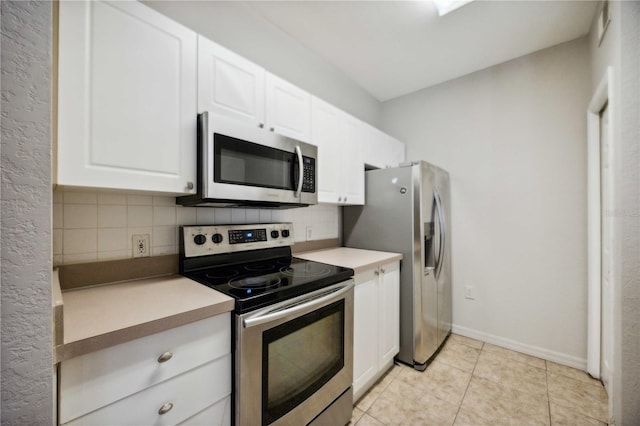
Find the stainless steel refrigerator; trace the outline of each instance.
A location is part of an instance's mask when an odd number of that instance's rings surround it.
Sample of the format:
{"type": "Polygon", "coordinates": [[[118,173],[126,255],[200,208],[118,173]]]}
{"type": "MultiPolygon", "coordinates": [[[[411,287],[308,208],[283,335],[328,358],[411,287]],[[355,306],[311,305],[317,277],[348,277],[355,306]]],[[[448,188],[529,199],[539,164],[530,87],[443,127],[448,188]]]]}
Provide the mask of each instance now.
{"type": "Polygon", "coordinates": [[[346,247],[398,252],[403,254],[400,277],[400,349],[396,359],[423,371],[451,331],[451,315],[452,309],[451,286],[450,194],[448,173],[434,165],[421,161],[392,168],[367,171],[365,183],[365,206],[352,206],[343,208],[343,239],[346,247]]]}

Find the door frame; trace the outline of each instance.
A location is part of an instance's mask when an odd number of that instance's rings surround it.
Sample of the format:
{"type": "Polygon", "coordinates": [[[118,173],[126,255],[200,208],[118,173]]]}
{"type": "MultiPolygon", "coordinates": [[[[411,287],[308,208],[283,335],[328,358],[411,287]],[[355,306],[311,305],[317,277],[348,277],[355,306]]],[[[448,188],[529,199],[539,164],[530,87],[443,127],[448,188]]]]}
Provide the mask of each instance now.
{"type": "Polygon", "coordinates": [[[601,272],[602,268],[601,261],[602,242],[601,237],[601,173],[600,114],[603,108],[607,106],[609,117],[608,135],[609,144],[613,143],[614,114],[613,89],[613,68],[609,66],[597,87],[588,106],[587,115],[588,138],[587,165],[588,181],[587,185],[588,197],[587,205],[588,215],[588,285],[587,364],[587,371],[593,378],[600,378],[601,352],[601,326],[602,322],[601,313],[601,272]]]}

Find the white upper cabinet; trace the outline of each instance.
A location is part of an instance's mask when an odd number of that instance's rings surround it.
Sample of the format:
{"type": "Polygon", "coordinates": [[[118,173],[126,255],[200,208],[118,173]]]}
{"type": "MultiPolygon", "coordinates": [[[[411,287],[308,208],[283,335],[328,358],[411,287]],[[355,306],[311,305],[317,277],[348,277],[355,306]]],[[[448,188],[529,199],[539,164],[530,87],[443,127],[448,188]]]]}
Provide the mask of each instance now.
{"type": "Polygon", "coordinates": [[[280,78],[266,71],[266,120],[269,130],[285,136],[306,142],[311,142],[311,95],[307,92],[280,78]]]}
{"type": "Polygon", "coordinates": [[[310,94],[288,82],[266,71],[261,67],[204,37],[198,36],[198,112],[211,111],[215,114],[221,114],[238,119],[272,132],[306,142],[310,142],[311,108],[311,98],[310,94]]]}
{"type": "Polygon", "coordinates": [[[363,127],[362,131],[364,135],[364,141],[362,145],[362,152],[364,163],[375,168],[382,168],[395,167],[405,161],[405,147],[403,143],[381,131],[363,122],[363,127]]]}
{"type": "Polygon", "coordinates": [[[342,111],[317,98],[312,97],[312,143],[318,146],[318,202],[323,203],[349,205],[364,205],[364,164],[361,158],[359,142],[360,142],[360,134],[357,121],[342,111]]]}
{"type": "Polygon", "coordinates": [[[210,111],[246,121],[260,127],[265,127],[265,72],[263,68],[204,37],[198,36],[198,112],[210,111]]]}
{"type": "Polygon", "coordinates": [[[387,136],[387,144],[389,151],[389,159],[390,167],[395,167],[397,166],[405,161],[405,144],[390,136],[387,136]]]}
{"type": "Polygon", "coordinates": [[[80,2],[62,1],[59,9],[58,138],[57,144],[58,162],[57,183],[61,185],[153,191],[181,194],[195,193],[196,165],[196,79],[197,37],[196,33],[138,2],[118,2],[96,1],[80,2]]]}

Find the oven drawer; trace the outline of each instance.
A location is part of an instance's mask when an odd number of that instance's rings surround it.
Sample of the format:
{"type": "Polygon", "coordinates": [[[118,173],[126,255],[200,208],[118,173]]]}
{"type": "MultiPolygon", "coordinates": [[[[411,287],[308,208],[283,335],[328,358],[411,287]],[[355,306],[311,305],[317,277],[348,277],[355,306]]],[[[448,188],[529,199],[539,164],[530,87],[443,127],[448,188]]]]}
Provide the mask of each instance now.
{"type": "Polygon", "coordinates": [[[187,419],[194,414],[205,409],[210,406],[212,401],[223,400],[231,393],[231,379],[229,373],[231,366],[231,356],[228,354],[223,357],[140,392],[76,419],[66,424],[73,425],[175,425],[187,419]],[[164,409],[165,413],[159,414],[164,409]]]}
{"type": "MultiPolygon", "coordinates": [[[[226,313],[189,324],[71,359],[61,363],[59,379],[60,383],[59,404],[60,423],[64,423],[187,371],[230,353],[230,314],[226,313]]],[[[209,399],[209,404],[216,400],[209,399]]],[[[231,375],[228,369],[226,375],[231,375]]]]}

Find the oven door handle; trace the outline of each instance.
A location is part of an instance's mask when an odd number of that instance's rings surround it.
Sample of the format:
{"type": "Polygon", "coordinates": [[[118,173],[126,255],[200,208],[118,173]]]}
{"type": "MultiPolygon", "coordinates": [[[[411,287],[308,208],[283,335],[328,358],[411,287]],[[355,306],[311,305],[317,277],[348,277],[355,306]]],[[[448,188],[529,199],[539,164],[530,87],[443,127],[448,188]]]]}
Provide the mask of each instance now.
{"type": "Polygon", "coordinates": [[[354,287],[352,280],[348,280],[339,284],[319,290],[310,294],[288,300],[271,306],[257,312],[253,315],[243,320],[244,328],[249,328],[280,319],[306,311],[310,312],[332,299],[338,299],[354,287]]]}

